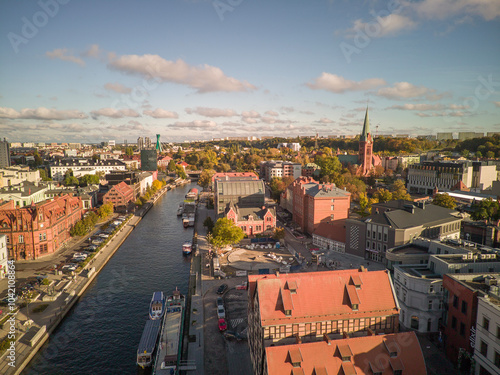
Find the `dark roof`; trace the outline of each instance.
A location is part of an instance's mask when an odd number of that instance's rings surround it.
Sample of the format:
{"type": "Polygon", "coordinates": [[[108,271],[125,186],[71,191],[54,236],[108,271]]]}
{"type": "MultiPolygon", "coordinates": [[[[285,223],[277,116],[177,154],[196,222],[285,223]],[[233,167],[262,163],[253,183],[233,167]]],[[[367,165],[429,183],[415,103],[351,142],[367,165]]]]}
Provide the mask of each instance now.
{"type": "Polygon", "coordinates": [[[230,181],[216,181],[216,188],[218,195],[226,195],[224,196],[239,195],[246,196],[258,194],[259,195],[264,195],[265,191],[264,184],[262,180],[234,180],[230,181]]]}
{"type": "Polygon", "coordinates": [[[365,115],[364,123],[362,132],[360,137],[360,141],[366,141],[368,140],[368,136],[370,132],[369,123],[368,107],[367,107],[365,115]]]}
{"type": "Polygon", "coordinates": [[[327,185],[323,187],[321,184],[313,183],[309,183],[304,185],[305,191],[306,194],[315,197],[319,198],[326,197],[345,197],[350,195],[350,193],[334,186],[329,186],[327,185]]]}
{"type": "Polygon", "coordinates": [[[382,213],[371,214],[368,218],[362,220],[366,222],[368,220],[375,223],[389,225],[397,229],[402,229],[421,226],[433,226],[448,222],[454,221],[460,218],[453,215],[457,213],[457,211],[431,204],[427,205],[422,208],[412,204],[413,208],[413,213],[404,209],[388,210],[382,213]]]}

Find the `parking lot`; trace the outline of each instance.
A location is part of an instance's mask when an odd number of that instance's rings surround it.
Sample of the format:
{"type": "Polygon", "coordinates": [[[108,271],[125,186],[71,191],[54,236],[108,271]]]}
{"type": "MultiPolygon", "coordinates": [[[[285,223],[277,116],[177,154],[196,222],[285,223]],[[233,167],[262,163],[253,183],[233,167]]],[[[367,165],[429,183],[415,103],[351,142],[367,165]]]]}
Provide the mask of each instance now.
{"type": "Polygon", "coordinates": [[[205,373],[210,374],[232,374],[239,375],[252,374],[249,348],[246,336],[248,322],[247,321],[247,290],[237,290],[236,286],[243,283],[246,278],[241,277],[221,281],[215,280],[205,281],[204,307],[205,325],[204,333],[205,341],[205,373]],[[222,295],[226,318],[227,325],[227,329],[224,333],[219,331],[217,308],[217,297],[222,296],[217,294],[217,289],[223,284],[227,284],[228,288],[222,295]]]}

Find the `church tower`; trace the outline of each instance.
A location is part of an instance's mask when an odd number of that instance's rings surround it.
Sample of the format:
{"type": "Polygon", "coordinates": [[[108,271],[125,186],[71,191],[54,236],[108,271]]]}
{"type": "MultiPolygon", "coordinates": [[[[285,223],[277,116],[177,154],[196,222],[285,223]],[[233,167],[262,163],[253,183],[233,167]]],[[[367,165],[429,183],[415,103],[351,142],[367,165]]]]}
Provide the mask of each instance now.
{"type": "Polygon", "coordinates": [[[361,167],[361,172],[364,177],[369,174],[373,167],[372,160],[373,146],[372,137],[370,132],[369,123],[368,107],[367,106],[364,122],[363,129],[360,137],[359,146],[359,163],[361,167]]]}

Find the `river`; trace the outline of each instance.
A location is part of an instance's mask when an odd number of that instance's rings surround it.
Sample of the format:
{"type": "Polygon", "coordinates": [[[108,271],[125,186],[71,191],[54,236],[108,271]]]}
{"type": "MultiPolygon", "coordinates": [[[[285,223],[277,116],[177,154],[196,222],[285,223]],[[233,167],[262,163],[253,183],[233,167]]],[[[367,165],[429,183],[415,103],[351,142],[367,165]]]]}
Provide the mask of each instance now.
{"type": "Polygon", "coordinates": [[[176,286],[183,294],[187,293],[189,280],[190,258],[182,255],[182,244],[193,237],[193,228],[184,229],[180,218],[176,216],[177,207],[193,184],[168,191],[145,216],[96,278],[50,339],[41,349],[23,373],[28,375],[43,374],[49,375],[130,374],[137,373],[136,352],[148,313],[149,303],[154,291],[163,291],[168,295],[176,286]]]}

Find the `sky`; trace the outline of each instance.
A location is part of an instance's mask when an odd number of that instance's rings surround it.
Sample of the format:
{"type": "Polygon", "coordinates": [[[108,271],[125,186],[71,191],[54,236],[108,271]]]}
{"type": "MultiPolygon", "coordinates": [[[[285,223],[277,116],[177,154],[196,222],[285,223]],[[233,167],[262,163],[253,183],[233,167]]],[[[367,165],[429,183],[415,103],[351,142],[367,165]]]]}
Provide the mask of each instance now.
{"type": "Polygon", "coordinates": [[[434,135],[438,132],[500,132],[500,0],[370,0],[360,1],[338,0],[146,0],[142,1],[122,0],[3,0],[0,5],[0,137],[12,142],[70,142],[93,143],[111,140],[134,143],[139,136],[153,138],[160,133],[162,142],[248,136],[320,136],[360,134],[367,106],[373,134],[434,135]]]}

